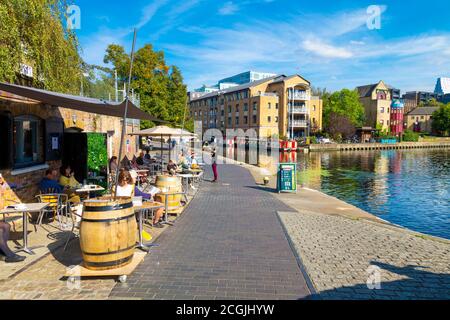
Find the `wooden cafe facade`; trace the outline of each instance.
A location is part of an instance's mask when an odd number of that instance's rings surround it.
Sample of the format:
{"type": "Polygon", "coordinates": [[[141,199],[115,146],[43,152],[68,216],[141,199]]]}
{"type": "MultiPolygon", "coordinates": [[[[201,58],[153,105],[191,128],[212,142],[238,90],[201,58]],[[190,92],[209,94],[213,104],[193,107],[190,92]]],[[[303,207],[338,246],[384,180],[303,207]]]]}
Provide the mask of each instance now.
{"type": "MultiPolygon", "coordinates": [[[[15,201],[28,202],[33,200],[38,191],[38,185],[48,167],[58,169],[64,164],[68,164],[75,170],[77,181],[83,181],[87,176],[87,157],[88,153],[87,136],[91,134],[103,135],[108,157],[119,154],[120,140],[125,102],[118,103],[83,97],[69,95],[5,83],[0,83],[0,171],[7,185],[2,187],[2,195],[6,201],[15,201]]],[[[129,102],[128,109],[127,134],[124,145],[123,155],[131,158],[137,153],[139,146],[138,137],[130,135],[140,129],[139,120],[158,121],[129,102]]]]}

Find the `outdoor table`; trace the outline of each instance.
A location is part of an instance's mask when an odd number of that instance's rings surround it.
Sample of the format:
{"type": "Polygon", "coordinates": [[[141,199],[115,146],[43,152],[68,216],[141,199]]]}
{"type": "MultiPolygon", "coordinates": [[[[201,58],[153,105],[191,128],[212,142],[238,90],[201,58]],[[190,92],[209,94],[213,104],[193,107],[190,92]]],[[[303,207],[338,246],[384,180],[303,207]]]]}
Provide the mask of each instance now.
{"type": "Polygon", "coordinates": [[[143,202],[141,206],[135,206],[134,209],[138,214],[138,218],[139,222],[138,224],[139,230],[139,242],[137,246],[137,248],[147,251],[150,245],[146,245],[143,241],[142,233],[143,231],[143,212],[147,210],[156,210],[165,207],[163,203],[157,202],[151,201],[153,202],[143,202]]]}
{"type": "Polygon", "coordinates": [[[32,250],[43,246],[41,246],[30,248],[28,246],[28,217],[27,213],[33,213],[40,212],[47,207],[50,203],[31,203],[29,204],[25,204],[24,208],[17,209],[13,208],[7,208],[0,211],[0,214],[4,215],[11,214],[15,214],[22,213],[23,225],[23,247],[15,252],[24,252],[31,255],[36,254],[32,250]]]}
{"type": "Polygon", "coordinates": [[[164,222],[162,222],[162,224],[173,225],[173,223],[169,222],[168,219],[168,212],[169,208],[168,203],[168,196],[180,195],[184,195],[187,193],[183,192],[160,192],[162,193],[158,193],[158,195],[164,195],[165,197],[165,202],[164,206],[165,210],[164,218],[164,222]]]}
{"type": "Polygon", "coordinates": [[[187,194],[189,190],[189,179],[191,179],[195,178],[195,175],[191,174],[177,174],[176,176],[180,177],[183,181],[185,185],[184,190],[186,193],[187,194]]]}
{"type": "Polygon", "coordinates": [[[105,190],[103,187],[95,185],[92,185],[88,186],[84,186],[80,188],[75,190],[76,193],[87,193],[88,197],[89,200],[90,198],[90,193],[93,192],[99,191],[103,191],[105,190]]]}

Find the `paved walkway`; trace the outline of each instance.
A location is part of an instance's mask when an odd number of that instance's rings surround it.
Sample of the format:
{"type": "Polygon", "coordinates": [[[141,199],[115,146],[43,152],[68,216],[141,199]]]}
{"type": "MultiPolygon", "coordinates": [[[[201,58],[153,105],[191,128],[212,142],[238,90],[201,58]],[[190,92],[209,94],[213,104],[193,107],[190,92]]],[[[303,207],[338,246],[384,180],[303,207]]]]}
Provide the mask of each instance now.
{"type": "Polygon", "coordinates": [[[245,168],[231,165],[221,165],[219,169],[221,183],[213,184],[207,181],[203,187],[175,225],[161,235],[156,242],[159,246],[154,248],[125,284],[117,284],[110,296],[111,298],[176,299],[296,299],[308,297],[310,293],[278,218],[276,212],[293,210],[266,192],[257,188],[251,175],[245,168]]]}
{"type": "Polygon", "coordinates": [[[301,258],[317,291],[323,299],[450,299],[450,243],[421,236],[404,229],[377,223],[308,211],[300,210],[297,212],[279,212],[280,217],[298,254],[301,258]],[[375,284],[378,279],[380,285],[377,290],[375,284]],[[371,287],[375,289],[369,289],[367,285],[368,279],[371,287]]]}

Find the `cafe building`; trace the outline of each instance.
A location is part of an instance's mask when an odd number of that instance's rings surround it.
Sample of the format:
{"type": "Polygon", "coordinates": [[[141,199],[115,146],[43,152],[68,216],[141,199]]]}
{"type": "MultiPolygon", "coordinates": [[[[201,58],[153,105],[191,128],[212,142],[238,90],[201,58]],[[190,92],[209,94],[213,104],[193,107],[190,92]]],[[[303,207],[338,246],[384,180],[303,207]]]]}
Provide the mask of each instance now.
{"type": "MultiPolygon", "coordinates": [[[[62,165],[69,164],[74,170],[78,181],[84,181],[88,176],[89,141],[96,141],[96,144],[104,144],[105,156],[104,166],[106,167],[107,159],[114,155],[118,156],[119,150],[125,102],[119,103],[77,96],[69,95],[16,85],[0,83],[0,171],[8,186],[3,186],[2,196],[4,201],[18,201],[25,202],[32,201],[39,192],[38,185],[48,168],[59,169],[62,165]],[[90,139],[94,134],[96,139],[90,139]]],[[[123,153],[129,160],[138,152],[138,137],[130,135],[140,129],[140,120],[157,121],[130,102],[128,106],[126,129],[127,134],[124,142],[123,153]]]]}

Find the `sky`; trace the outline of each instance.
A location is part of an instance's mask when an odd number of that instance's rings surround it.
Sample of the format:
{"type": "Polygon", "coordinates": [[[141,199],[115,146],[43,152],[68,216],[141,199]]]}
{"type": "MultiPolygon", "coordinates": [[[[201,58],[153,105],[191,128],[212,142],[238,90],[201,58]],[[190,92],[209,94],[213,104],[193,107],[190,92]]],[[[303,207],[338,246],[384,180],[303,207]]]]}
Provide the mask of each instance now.
{"type": "Polygon", "coordinates": [[[82,49],[82,56],[87,63],[102,65],[106,47],[112,43],[123,45],[129,53],[131,48],[133,29],[138,28],[137,41],[138,48],[150,42],[155,49],[164,51],[167,64],[179,66],[189,90],[202,86],[216,84],[218,80],[238,73],[250,70],[288,75],[299,74],[310,81],[313,86],[327,89],[331,91],[375,83],[380,80],[399,89],[403,92],[417,90],[433,91],[438,77],[450,76],[450,1],[446,0],[393,0],[378,2],[374,1],[322,0],[309,1],[303,0],[155,0],[111,1],[72,0],[80,9],[80,29],[76,30],[82,49]]]}

